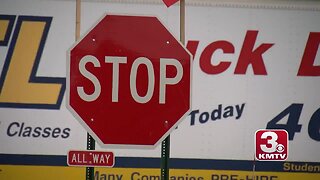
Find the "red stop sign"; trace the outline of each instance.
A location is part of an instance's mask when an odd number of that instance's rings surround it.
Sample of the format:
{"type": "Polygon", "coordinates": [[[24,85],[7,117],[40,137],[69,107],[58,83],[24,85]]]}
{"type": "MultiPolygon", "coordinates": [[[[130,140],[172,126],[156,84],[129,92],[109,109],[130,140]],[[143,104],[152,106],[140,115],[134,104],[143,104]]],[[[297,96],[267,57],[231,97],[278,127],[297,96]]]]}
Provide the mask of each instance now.
{"type": "Polygon", "coordinates": [[[68,66],[67,84],[69,93],[67,107],[82,124],[95,138],[102,145],[142,145],[153,146],[165,138],[189,112],[191,101],[191,55],[171,34],[156,17],[134,16],[106,15],[78,42],[71,48],[68,66]]]}

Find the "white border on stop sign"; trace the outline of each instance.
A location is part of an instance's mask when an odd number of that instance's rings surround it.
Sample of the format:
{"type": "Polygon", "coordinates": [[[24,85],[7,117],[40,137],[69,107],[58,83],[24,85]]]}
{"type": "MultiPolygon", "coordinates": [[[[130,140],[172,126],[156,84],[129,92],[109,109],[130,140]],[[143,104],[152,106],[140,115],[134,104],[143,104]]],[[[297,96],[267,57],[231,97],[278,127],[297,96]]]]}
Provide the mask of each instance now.
{"type": "Polygon", "coordinates": [[[124,14],[105,13],[102,17],[97,20],[94,24],[67,50],[66,77],[66,106],[69,111],[82,126],[95,140],[99,145],[100,147],[105,148],[115,148],[138,149],[153,149],[155,148],[181,123],[183,119],[185,119],[191,111],[192,109],[192,92],[193,70],[193,57],[191,53],[189,51],[173,34],[170,29],[167,28],[164,24],[161,19],[156,16],[152,15],[129,14],[123,13],[124,14]],[[175,39],[185,51],[189,54],[190,58],[190,104],[189,108],[184,114],[154,145],[138,145],[116,144],[104,144],[100,139],[82,119],[78,114],[70,105],[70,60],[71,50],[80,42],[96,27],[98,23],[104,19],[104,18],[109,15],[122,16],[136,16],[151,17],[155,17],[168,31],[175,39]]]}

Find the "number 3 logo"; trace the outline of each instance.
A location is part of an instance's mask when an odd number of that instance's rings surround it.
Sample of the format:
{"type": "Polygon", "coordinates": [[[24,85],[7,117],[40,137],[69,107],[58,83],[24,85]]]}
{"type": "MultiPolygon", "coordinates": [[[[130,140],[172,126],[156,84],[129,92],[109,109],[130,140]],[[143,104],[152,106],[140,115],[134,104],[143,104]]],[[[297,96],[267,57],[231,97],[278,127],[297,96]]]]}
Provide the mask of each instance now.
{"type": "Polygon", "coordinates": [[[278,135],[274,132],[265,132],[261,135],[261,139],[267,139],[269,140],[267,142],[267,144],[271,145],[271,147],[269,147],[266,145],[265,144],[261,145],[260,146],[261,150],[268,153],[272,153],[276,151],[276,148],[278,144],[277,142],[278,138],[278,135]],[[270,139],[267,138],[270,137],[272,138],[270,139]]]}

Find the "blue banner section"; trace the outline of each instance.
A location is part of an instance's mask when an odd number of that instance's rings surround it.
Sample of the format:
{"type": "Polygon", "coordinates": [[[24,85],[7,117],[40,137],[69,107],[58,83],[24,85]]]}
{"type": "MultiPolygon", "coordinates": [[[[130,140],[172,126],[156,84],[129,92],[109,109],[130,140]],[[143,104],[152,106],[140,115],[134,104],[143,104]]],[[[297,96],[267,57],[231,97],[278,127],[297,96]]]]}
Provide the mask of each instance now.
{"type": "MultiPolygon", "coordinates": [[[[301,172],[316,173],[320,173],[320,162],[300,162],[278,161],[259,161],[237,160],[227,160],[205,159],[184,159],[172,158],[169,163],[169,167],[173,169],[194,169],[217,170],[230,170],[253,171],[254,167],[256,171],[284,172],[301,172]]],[[[67,156],[49,155],[27,155],[5,154],[0,154],[0,164],[5,165],[27,165],[62,166],[67,166],[67,156]]],[[[116,157],[115,163],[114,167],[121,168],[160,168],[160,158],[129,157],[116,157]]]]}

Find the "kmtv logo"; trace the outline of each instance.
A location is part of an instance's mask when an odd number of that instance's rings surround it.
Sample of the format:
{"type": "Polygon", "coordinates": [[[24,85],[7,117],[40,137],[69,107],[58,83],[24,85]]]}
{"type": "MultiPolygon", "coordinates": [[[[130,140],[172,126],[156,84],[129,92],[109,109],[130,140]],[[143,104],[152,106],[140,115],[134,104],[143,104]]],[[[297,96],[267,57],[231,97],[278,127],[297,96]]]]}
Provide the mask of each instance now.
{"type": "Polygon", "coordinates": [[[257,130],[255,134],[255,156],[257,160],[266,161],[270,161],[268,160],[275,161],[283,161],[287,159],[288,157],[288,132],[285,130],[257,130]]]}

